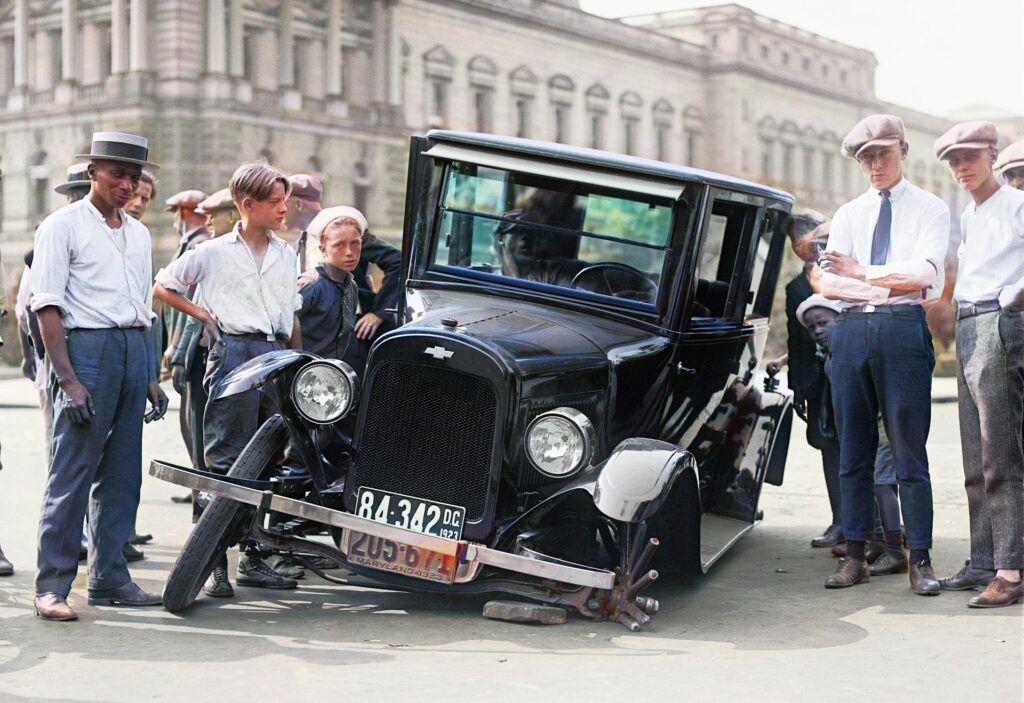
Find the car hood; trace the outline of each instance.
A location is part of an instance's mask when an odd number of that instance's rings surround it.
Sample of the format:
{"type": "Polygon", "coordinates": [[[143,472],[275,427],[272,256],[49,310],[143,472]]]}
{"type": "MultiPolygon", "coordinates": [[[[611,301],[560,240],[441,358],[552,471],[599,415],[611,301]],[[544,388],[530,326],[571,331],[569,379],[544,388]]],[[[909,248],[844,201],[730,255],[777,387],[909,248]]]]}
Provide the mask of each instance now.
{"type": "Polygon", "coordinates": [[[646,332],[615,321],[532,303],[464,292],[412,290],[407,293],[407,300],[414,319],[399,330],[422,332],[426,329],[452,331],[480,341],[498,352],[524,375],[543,372],[580,370],[606,366],[617,348],[634,346],[644,340],[656,339],[646,332]]]}

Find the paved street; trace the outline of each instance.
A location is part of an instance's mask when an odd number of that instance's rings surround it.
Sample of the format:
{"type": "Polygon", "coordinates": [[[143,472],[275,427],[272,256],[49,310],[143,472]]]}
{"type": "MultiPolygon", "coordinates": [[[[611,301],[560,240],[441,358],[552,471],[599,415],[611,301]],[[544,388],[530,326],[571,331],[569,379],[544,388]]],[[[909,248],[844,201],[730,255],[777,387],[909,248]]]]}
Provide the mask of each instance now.
{"type": "MultiPolygon", "coordinates": [[[[544,628],[489,621],[479,616],[484,599],[457,600],[328,584],[312,576],[291,593],[238,589],[238,597],[224,602],[204,598],[183,617],[157,609],[87,608],[84,575],[79,576],[72,599],[82,618],[77,624],[43,623],[31,614],[36,522],[45,469],[41,441],[42,425],[30,384],[21,380],[0,381],[0,435],[5,469],[0,474],[0,541],[18,569],[14,577],[0,580],[0,701],[274,700],[343,699],[366,693],[373,700],[525,700],[584,699],[594,703],[628,696],[653,700],[717,701],[737,698],[777,701],[894,700],[922,696],[931,701],[978,700],[1022,701],[1022,607],[976,612],[964,607],[970,593],[944,593],[935,599],[912,595],[905,576],[878,577],[869,584],[835,593],[821,587],[835,563],[826,550],[811,550],[807,542],[829,522],[820,465],[798,434],[793,443],[784,487],[766,486],[762,504],[766,519],[704,578],[682,584],[658,583],[652,591],[663,607],[647,631],[632,635],[621,626],[570,617],[568,625],[544,628]],[[857,667],[863,678],[850,680],[857,667]]],[[[958,569],[967,553],[967,514],[963,489],[955,403],[936,403],[930,447],[936,507],[934,562],[940,575],[958,569]]],[[[138,528],[156,535],[133,574],[145,588],[158,590],[190,527],[190,509],[168,499],[182,490],[145,476],[138,528]]],[[[144,455],[186,463],[175,411],[145,431],[144,455]]]]}

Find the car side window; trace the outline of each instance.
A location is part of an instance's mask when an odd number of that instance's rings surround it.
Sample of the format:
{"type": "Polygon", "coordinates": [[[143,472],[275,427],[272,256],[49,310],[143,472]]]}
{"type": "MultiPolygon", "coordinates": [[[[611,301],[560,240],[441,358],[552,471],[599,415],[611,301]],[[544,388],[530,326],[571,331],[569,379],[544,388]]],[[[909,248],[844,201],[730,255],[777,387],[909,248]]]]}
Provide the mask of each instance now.
{"type": "Polygon", "coordinates": [[[739,263],[740,257],[745,250],[744,243],[749,237],[755,224],[757,206],[716,198],[713,202],[695,272],[697,281],[691,317],[737,320],[737,301],[745,300],[748,292],[740,290],[745,271],[739,263]]]}

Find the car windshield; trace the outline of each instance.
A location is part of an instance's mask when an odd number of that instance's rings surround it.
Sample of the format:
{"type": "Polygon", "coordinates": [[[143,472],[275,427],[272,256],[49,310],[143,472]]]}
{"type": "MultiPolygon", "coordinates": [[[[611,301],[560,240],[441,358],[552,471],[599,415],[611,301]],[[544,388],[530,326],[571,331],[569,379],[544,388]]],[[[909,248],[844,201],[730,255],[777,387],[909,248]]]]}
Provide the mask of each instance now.
{"type": "Polygon", "coordinates": [[[654,305],[666,269],[672,225],[672,201],[642,194],[611,191],[597,186],[547,178],[473,164],[454,162],[448,168],[440,219],[440,229],[431,263],[434,270],[471,276],[500,277],[504,282],[527,281],[654,305]]]}

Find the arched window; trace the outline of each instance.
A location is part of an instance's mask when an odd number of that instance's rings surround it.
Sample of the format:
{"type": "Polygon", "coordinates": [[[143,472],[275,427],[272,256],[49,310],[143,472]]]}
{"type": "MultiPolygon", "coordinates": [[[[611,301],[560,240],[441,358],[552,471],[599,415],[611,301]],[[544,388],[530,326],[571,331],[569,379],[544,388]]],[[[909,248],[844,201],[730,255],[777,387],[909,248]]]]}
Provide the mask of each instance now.
{"type": "Polygon", "coordinates": [[[639,137],[639,129],[643,100],[636,92],[626,91],[620,98],[620,106],[623,129],[623,151],[627,154],[633,155],[637,153],[639,137]]]}
{"type": "Polygon", "coordinates": [[[438,45],[423,54],[426,92],[425,103],[427,110],[426,120],[429,127],[444,127],[448,125],[449,117],[449,87],[453,78],[456,59],[444,46],[438,45]]]}
{"type": "Polygon", "coordinates": [[[605,124],[610,96],[608,91],[601,83],[594,83],[585,92],[587,116],[587,145],[592,148],[601,149],[605,147],[605,124]]]}
{"type": "Polygon", "coordinates": [[[471,124],[476,132],[493,132],[493,96],[498,69],[494,62],[485,56],[476,56],[470,60],[468,65],[472,102],[472,119],[471,124]]]}
{"type": "Polygon", "coordinates": [[[535,74],[525,65],[521,65],[510,73],[510,91],[512,96],[514,109],[513,116],[513,132],[515,136],[525,138],[530,136],[532,132],[532,108],[539,80],[535,74]]]}
{"type": "Polygon", "coordinates": [[[569,143],[572,139],[571,126],[572,108],[575,97],[575,84],[568,76],[559,74],[552,77],[548,84],[552,109],[552,129],[554,141],[561,143],[569,143]]]}
{"type": "Polygon", "coordinates": [[[655,150],[657,159],[665,161],[670,159],[672,150],[671,135],[671,129],[675,111],[672,105],[665,99],[660,99],[652,106],[652,116],[655,132],[655,150]]]}

